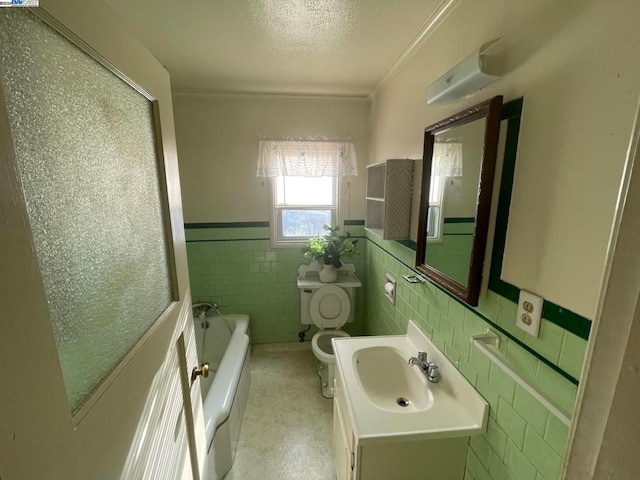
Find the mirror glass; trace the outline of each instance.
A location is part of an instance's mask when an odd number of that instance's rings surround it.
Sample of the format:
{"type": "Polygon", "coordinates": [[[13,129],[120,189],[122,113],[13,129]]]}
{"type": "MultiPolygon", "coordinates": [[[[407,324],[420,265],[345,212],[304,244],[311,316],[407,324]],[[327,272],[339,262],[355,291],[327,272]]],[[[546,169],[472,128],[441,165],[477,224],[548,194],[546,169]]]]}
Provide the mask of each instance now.
{"type": "Polygon", "coordinates": [[[433,158],[431,169],[429,206],[427,217],[427,248],[425,258],[427,264],[463,286],[467,286],[469,269],[473,244],[474,227],[476,218],[477,197],[480,174],[485,124],[484,117],[435,135],[433,158]]]}
{"type": "Polygon", "coordinates": [[[424,152],[417,238],[416,265],[420,271],[471,305],[477,305],[485,252],[496,158],[502,97],[495,97],[490,100],[443,120],[425,129],[424,152]]]}

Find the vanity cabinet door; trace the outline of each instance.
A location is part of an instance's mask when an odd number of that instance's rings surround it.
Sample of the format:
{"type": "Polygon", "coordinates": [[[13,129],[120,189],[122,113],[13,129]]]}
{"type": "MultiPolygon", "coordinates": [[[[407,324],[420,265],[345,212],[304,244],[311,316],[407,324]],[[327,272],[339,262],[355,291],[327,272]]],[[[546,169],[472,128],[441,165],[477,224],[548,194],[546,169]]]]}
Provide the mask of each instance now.
{"type": "Polygon", "coordinates": [[[352,467],[353,463],[353,454],[350,447],[349,437],[342,414],[340,406],[336,397],[334,397],[333,432],[333,438],[337,477],[337,480],[351,480],[353,471],[352,467]]]}

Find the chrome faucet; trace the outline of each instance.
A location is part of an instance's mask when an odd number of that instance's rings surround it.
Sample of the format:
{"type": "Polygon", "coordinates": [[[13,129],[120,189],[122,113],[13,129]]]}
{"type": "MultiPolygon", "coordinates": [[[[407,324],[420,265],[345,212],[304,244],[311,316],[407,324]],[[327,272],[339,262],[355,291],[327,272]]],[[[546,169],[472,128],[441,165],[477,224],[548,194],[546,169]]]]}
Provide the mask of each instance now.
{"type": "Polygon", "coordinates": [[[438,366],[432,362],[428,362],[427,357],[427,353],[424,351],[418,351],[418,357],[410,357],[408,364],[411,366],[418,366],[429,382],[435,383],[439,382],[440,378],[438,366]]]}
{"type": "Polygon", "coordinates": [[[418,357],[410,357],[409,361],[408,362],[410,366],[416,365],[418,366],[424,371],[428,370],[427,352],[423,351],[419,351],[418,353],[418,357]]]}
{"type": "Polygon", "coordinates": [[[197,315],[197,318],[203,319],[210,310],[213,310],[219,313],[218,308],[218,304],[214,302],[208,303],[210,302],[202,302],[200,303],[196,303],[192,305],[193,312],[197,315]]]}

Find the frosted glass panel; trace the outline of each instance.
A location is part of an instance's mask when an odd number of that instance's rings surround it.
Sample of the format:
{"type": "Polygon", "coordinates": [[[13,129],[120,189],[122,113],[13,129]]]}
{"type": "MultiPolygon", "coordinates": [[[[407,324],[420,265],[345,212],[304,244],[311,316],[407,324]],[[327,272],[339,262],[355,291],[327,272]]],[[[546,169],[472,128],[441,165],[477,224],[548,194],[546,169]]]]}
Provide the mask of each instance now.
{"type": "Polygon", "coordinates": [[[75,411],[114,368],[172,301],[172,294],[151,102],[51,28],[23,9],[0,9],[0,72],[36,250],[71,409],[75,411]]]}

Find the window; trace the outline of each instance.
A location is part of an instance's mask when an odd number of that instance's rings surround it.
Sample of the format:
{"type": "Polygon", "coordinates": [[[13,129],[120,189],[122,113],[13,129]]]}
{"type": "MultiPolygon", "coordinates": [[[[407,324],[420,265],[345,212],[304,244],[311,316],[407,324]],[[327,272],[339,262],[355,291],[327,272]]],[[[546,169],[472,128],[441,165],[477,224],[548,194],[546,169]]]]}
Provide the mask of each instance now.
{"type": "Polygon", "coordinates": [[[304,243],[311,237],[322,233],[324,224],[339,224],[338,193],[338,178],[347,175],[357,175],[357,169],[354,145],[350,137],[314,137],[260,137],[257,177],[269,177],[271,181],[271,201],[272,205],[271,236],[273,246],[290,246],[304,243]]]}
{"type": "Polygon", "coordinates": [[[433,243],[442,241],[442,231],[443,217],[442,212],[444,193],[444,181],[446,177],[436,175],[432,175],[430,180],[429,197],[429,205],[427,223],[427,242],[433,243]]]}
{"type": "Polygon", "coordinates": [[[337,178],[328,176],[314,177],[279,176],[272,178],[273,205],[274,215],[273,222],[275,227],[273,237],[277,243],[293,243],[304,242],[312,236],[322,233],[324,224],[338,223],[337,186],[337,178]]]}
{"type": "Polygon", "coordinates": [[[442,241],[442,227],[444,219],[443,212],[443,204],[445,184],[446,177],[461,177],[463,174],[463,160],[462,139],[437,137],[434,145],[429,194],[429,205],[427,223],[427,243],[434,243],[442,241]]]}

